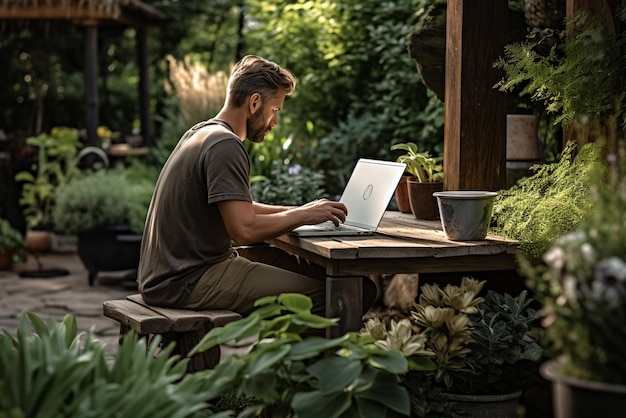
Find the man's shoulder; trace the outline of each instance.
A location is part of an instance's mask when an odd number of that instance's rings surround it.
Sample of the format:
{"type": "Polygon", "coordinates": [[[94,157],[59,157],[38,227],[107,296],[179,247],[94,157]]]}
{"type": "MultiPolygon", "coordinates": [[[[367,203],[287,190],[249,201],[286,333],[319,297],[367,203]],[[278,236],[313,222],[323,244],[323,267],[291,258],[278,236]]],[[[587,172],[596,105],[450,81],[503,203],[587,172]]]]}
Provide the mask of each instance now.
{"type": "Polygon", "coordinates": [[[183,142],[186,146],[200,146],[206,150],[211,149],[215,144],[223,143],[230,148],[241,148],[243,145],[238,137],[230,130],[220,125],[200,123],[189,129],[185,135],[183,142]]]}

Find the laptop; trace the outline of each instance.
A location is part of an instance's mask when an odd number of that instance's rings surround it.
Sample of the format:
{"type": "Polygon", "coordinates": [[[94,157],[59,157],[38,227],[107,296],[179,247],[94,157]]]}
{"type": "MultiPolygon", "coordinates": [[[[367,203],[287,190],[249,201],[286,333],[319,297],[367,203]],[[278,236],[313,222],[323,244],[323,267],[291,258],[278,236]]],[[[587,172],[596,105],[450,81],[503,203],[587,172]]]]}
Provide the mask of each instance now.
{"type": "Polygon", "coordinates": [[[348,212],[345,222],[336,227],[331,221],[315,225],[304,225],[294,229],[291,233],[300,236],[333,236],[356,235],[371,235],[376,231],[400,179],[405,171],[406,164],[402,163],[360,158],[357,163],[348,181],[339,201],[347,206],[348,212]]]}

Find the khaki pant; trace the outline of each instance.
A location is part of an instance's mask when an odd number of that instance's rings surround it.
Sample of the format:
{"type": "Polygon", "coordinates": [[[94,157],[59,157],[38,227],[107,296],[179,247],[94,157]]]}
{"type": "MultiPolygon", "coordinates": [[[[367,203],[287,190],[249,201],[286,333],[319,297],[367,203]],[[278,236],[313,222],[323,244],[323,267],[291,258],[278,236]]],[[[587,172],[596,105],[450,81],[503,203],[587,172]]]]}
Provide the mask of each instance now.
{"type": "MultiPolygon", "coordinates": [[[[257,299],[267,296],[274,296],[284,293],[299,293],[309,296],[313,303],[312,313],[325,316],[325,270],[320,266],[311,264],[274,247],[262,245],[238,248],[239,255],[209,268],[195,286],[187,300],[185,308],[198,310],[207,309],[228,309],[246,316],[255,310],[254,304],[257,299]]],[[[376,288],[371,280],[364,278],[364,305],[366,312],[375,300],[376,288]]]]}

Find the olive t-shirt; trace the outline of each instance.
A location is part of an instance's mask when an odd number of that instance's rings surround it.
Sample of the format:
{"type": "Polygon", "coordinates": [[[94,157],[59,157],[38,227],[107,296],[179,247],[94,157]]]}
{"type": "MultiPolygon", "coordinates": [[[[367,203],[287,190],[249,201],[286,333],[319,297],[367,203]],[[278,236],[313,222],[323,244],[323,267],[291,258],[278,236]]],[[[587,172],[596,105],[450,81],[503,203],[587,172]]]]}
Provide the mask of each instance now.
{"type": "Polygon", "coordinates": [[[184,134],[161,170],[148,211],[142,242],[138,275],[139,289],[145,301],[156,306],[179,307],[183,305],[197,281],[209,267],[233,256],[234,252],[216,203],[228,200],[252,201],[249,185],[250,162],[248,154],[242,142],[224,122],[209,120],[197,124],[184,134]]]}

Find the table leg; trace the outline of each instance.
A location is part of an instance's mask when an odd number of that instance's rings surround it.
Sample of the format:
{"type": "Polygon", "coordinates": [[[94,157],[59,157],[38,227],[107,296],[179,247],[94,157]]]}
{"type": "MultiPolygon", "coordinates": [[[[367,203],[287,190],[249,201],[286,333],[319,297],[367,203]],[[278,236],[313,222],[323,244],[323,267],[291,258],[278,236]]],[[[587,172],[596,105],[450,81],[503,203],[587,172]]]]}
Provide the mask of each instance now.
{"type": "Polygon", "coordinates": [[[363,276],[333,277],[327,276],[326,281],[326,316],[329,318],[339,318],[340,320],[336,326],[327,329],[327,337],[332,338],[340,336],[351,331],[357,331],[363,327],[362,317],[363,305],[363,276]]]}

